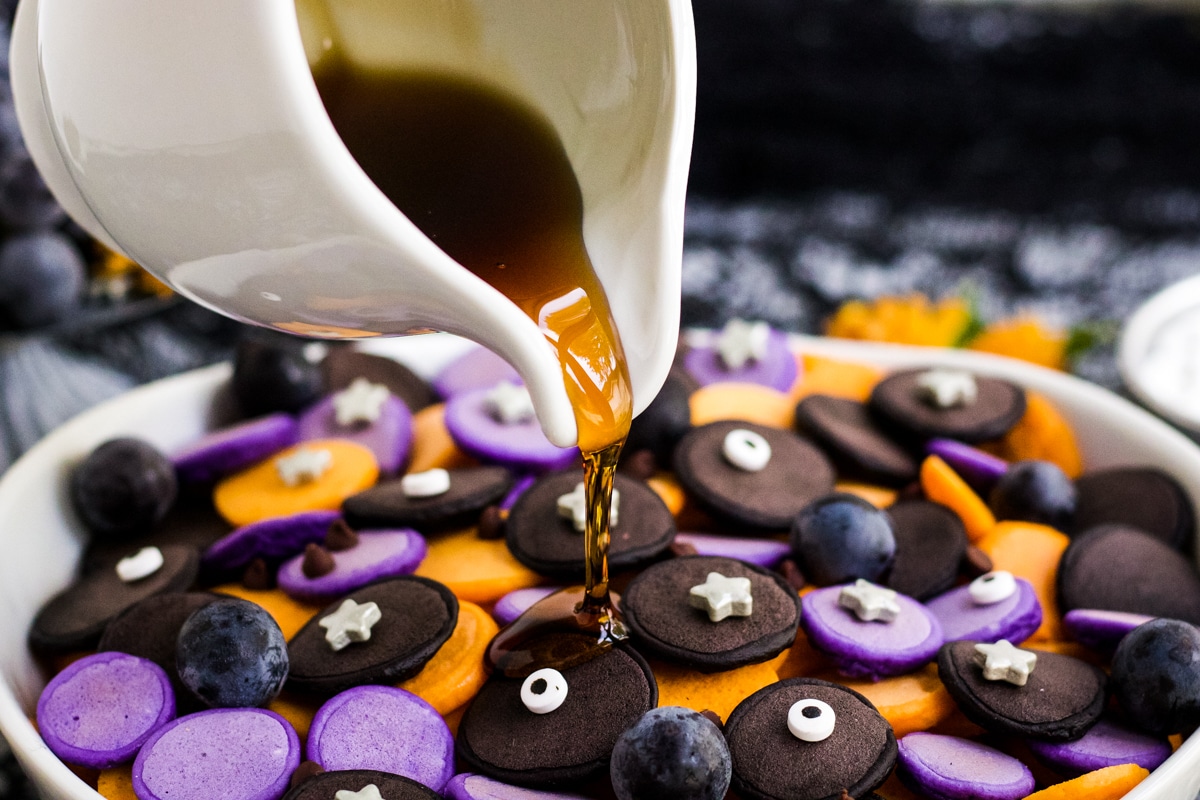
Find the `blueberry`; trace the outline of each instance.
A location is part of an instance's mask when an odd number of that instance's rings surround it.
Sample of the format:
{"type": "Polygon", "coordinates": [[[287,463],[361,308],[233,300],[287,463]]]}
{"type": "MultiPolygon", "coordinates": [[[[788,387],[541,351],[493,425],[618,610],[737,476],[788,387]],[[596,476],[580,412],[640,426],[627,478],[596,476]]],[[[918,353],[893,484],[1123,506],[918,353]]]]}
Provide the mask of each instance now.
{"type": "Polygon", "coordinates": [[[1134,725],[1154,734],[1186,733],[1200,725],[1200,629],[1181,620],[1157,619],[1138,626],[1121,640],[1112,659],[1111,680],[1117,701],[1127,717],[1134,725]]]}
{"type": "Polygon", "coordinates": [[[690,387],[678,375],[670,374],[659,392],[643,412],[633,419],[623,452],[631,455],[642,450],[652,451],[659,465],[670,465],[675,446],[691,426],[691,413],[689,403],[690,387]]]}
{"type": "Polygon", "coordinates": [[[324,374],[319,364],[308,362],[299,346],[290,342],[280,343],[246,340],[238,344],[235,360],[232,388],[242,411],[250,417],[281,411],[297,412],[319,399],[325,392],[324,374]]]}
{"type": "Polygon", "coordinates": [[[834,493],[814,500],[798,514],[791,529],[791,544],[799,569],[809,581],[821,586],[843,583],[860,578],[870,581],[876,581],[892,565],[896,548],[895,534],[890,517],[883,511],[852,494],[834,493]]]}
{"type": "Polygon", "coordinates": [[[71,471],[70,494],[75,511],[93,534],[108,538],[120,538],[147,532],[171,510],[177,495],[177,483],[175,471],[171,461],[151,444],[137,438],[119,438],[102,443],[71,471]]]}
{"type": "Polygon", "coordinates": [[[29,328],[52,323],[64,318],[79,306],[86,279],[86,266],[82,255],[67,237],[55,230],[15,235],[0,244],[0,314],[17,327],[29,328]]]}
{"type": "Polygon", "coordinates": [[[177,668],[181,682],[202,701],[211,707],[260,707],[268,703],[280,692],[287,677],[289,664],[286,640],[273,618],[257,604],[237,598],[223,598],[201,608],[188,617],[179,632],[176,649],[177,668]]]}
{"type": "Polygon", "coordinates": [[[989,494],[989,504],[997,519],[1026,521],[1047,525],[1059,530],[1069,529],[1074,516],[1076,505],[1076,491],[1073,481],[1056,465],[1050,462],[1037,460],[1026,460],[1012,463],[989,494]]]}
{"type": "Polygon", "coordinates": [[[613,750],[610,765],[611,782],[618,800],[636,800],[666,798],[677,800],[721,800],[725,795],[731,779],[731,758],[725,738],[716,724],[700,714],[685,708],[668,706],[650,710],[619,737],[613,750]]]}

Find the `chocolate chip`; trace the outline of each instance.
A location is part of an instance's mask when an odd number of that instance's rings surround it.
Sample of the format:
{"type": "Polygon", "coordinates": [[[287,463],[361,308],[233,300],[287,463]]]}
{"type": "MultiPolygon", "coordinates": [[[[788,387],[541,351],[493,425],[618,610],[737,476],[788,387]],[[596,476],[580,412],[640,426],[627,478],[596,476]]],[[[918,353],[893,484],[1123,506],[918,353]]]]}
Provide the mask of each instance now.
{"type": "Polygon", "coordinates": [[[289,782],[289,788],[293,789],[301,784],[314,777],[325,772],[325,769],[319,764],[313,761],[302,761],[293,772],[289,782]]]}
{"type": "Polygon", "coordinates": [[[797,592],[803,589],[807,584],[807,580],[794,560],[789,558],[784,560],[779,566],[778,570],[782,575],[787,583],[797,592]]]}
{"type": "Polygon", "coordinates": [[[335,566],[334,561],[329,551],[319,545],[310,542],[305,548],[302,565],[302,572],[308,579],[314,579],[328,574],[334,570],[335,566]]]}
{"type": "Polygon", "coordinates": [[[485,540],[495,540],[503,538],[505,534],[504,521],[504,516],[497,505],[489,505],[481,512],[477,527],[477,538],[485,540]]]}
{"type": "Polygon", "coordinates": [[[339,518],[332,523],[324,539],[324,547],[331,552],[341,552],[351,549],[357,545],[359,541],[358,535],[344,520],[339,518]]]}
{"type": "Polygon", "coordinates": [[[635,479],[645,481],[654,476],[658,469],[657,459],[651,449],[642,449],[633,452],[623,460],[620,466],[620,471],[626,475],[635,479]]]}
{"type": "Polygon", "coordinates": [[[985,551],[974,545],[968,545],[960,567],[965,576],[972,579],[993,571],[994,567],[991,558],[985,551]]]}
{"type": "Polygon", "coordinates": [[[241,579],[242,584],[245,588],[258,591],[271,590],[275,586],[274,575],[262,557],[254,559],[248,564],[243,572],[241,579]]]}

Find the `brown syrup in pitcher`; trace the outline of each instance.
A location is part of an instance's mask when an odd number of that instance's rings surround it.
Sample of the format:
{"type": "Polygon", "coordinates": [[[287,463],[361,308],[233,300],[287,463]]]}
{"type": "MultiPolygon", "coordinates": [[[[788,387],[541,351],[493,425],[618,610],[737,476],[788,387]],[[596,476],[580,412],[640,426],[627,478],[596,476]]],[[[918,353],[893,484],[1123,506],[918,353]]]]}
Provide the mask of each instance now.
{"type": "Polygon", "coordinates": [[[584,246],[582,195],[569,160],[550,123],[520,101],[497,90],[450,76],[425,73],[376,73],[336,67],[321,74],[321,96],[336,129],[362,168],[401,211],[447,254],[512,300],[533,319],[556,349],[578,426],[588,510],[585,538],[586,586],[549,597],[496,637],[488,653],[493,666],[511,674],[581,662],[626,636],[608,592],[609,511],[615,467],[630,424],[632,399],[628,372],[607,301],[584,246]],[[586,631],[599,647],[578,648],[579,637],[553,634],[586,631]]]}

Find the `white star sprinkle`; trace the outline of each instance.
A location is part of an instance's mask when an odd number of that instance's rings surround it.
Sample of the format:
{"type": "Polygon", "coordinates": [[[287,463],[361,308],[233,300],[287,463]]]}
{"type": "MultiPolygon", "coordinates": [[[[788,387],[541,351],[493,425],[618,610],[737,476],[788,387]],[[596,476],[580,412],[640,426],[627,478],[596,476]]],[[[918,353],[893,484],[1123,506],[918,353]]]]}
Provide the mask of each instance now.
{"type": "Polygon", "coordinates": [[[753,363],[762,360],[766,355],[770,331],[768,323],[762,321],[750,322],[734,317],[726,323],[717,338],[716,349],[722,361],[729,370],[739,370],[749,362],[753,363]]]}
{"type": "MultiPolygon", "coordinates": [[[[586,495],[584,483],[580,481],[571,492],[560,496],[557,500],[557,510],[559,516],[571,520],[576,531],[582,533],[586,530],[587,512],[586,495]]],[[[620,497],[619,491],[614,488],[612,492],[609,520],[609,526],[615,528],[618,523],[618,517],[620,497]]]]}
{"type": "Polygon", "coordinates": [[[743,577],[728,577],[716,572],[709,572],[705,583],[691,587],[689,594],[689,603],[691,607],[706,611],[712,622],[718,622],[730,616],[747,617],[751,615],[753,610],[753,602],[750,579],[743,577]]]}
{"type": "Polygon", "coordinates": [[[366,378],[358,377],[344,390],[336,393],[332,398],[338,425],[348,427],[362,423],[370,424],[376,422],[381,415],[383,406],[390,396],[390,392],[386,386],[370,382],[366,378]]]}
{"type": "Polygon", "coordinates": [[[520,424],[531,421],[535,416],[535,410],[527,387],[503,380],[487,393],[485,399],[485,404],[495,419],[506,425],[520,424]]]}
{"type": "Polygon", "coordinates": [[[301,447],[292,453],[275,460],[276,469],[281,479],[287,486],[292,487],[318,480],[333,464],[333,454],[329,450],[306,447],[301,447]]]}
{"type": "Polygon", "coordinates": [[[947,409],[972,405],[977,399],[978,388],[973,375],[966,371],[940,368],[927,371],[917,376],[916,384],[921,397],[928,404],[939,409],[947,409]]]}
{"type": "Polygon", "coordinates": [[[353,642],[363,642],[370,639],[372,627],[381,620],[382,614],[376,602],[369,602],[361,605],[348,597],[335,612],[320,619],[318,624],[327,631],[325,638],[333,651],[340,651],[353,642]]]}
{"type": "Polygon", "coordinates": [[[136,553],[121,559],[116,566],[117,575],[124,583],[130,583],[152,575],[162,568],[164,561],[164,557],[160,549],[152,546],[142,548],[136,553]]]}
{"type": "Polygon", "coordinates": [[[1007,640],[1002,639],[994,644],[984,643],[975,643],[974,663],[983,668],[983,677],[990,681],[1005,681],[1017,686],[1024,686],[1036,665],[1037,657],[1035,653],[1017,648],[1007,640]]]}
{"type": "Polygon", "coordinates": [[[889,623],[895,620],[901,612],[901,606],[896,602],[897,592],[862,579],[857,579],[854,584],[842,587],[838,597],[838,605],[851,611],[863,622],[878,621],[889,623]]]}
{"type": "Polygon", "coordinates": [[[338,790],[334,796],[334,800],[383,800],[380,792],[377,786],[373,783],[367,785],[360,790],[356,792],[348,790],[338,790]]]}

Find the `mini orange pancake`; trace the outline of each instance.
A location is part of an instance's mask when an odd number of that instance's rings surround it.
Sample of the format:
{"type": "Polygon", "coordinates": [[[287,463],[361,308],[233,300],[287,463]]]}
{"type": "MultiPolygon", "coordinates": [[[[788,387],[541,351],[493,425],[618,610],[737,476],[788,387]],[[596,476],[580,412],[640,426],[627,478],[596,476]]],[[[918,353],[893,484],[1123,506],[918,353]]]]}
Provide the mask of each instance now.
{"type": "Polygon", "coordinates": [[[239,598],[255,603],[267,611],[279,626],[285,639],[290,639],[317,613],[322,610],[323,606],[303,603],[290,597],[279,589],[257,590],[248,588],[238,583],[230,583],[213,588],[214,592],[239,598]]]}
{"type": "Polygon", "coordinates": [[[923,461],[920,470],[920,482],[924,493],[929,500],[947,506],[959,516],[963,523],[970,542],[977,543],[990,532],[996,523],[995,518],[988,506],[950,466],[938,456],[931,455],[923,461]]]}
{"type": "Polygon", "coordinates": [[[653,476],[646,481],[647,485],[655,492],[664,503],[672,515],[677,517],[683,509],[686,503],[686,494],[674,476],[669,473],[661,473],[653,476]]]}
{"type": "Polygon", "coordinates": [[[991,559],[994,570],[1004,570],[1028,581],[1032,585],[1043,608],[1043,622],[1030,641],[1065,640],[1057,604],[1056,581],[1059,562],[1069,542],[1066,535],[1048,526],[1023,521],[1002,521],[995,524],[993,530],[977,544],[991,559]]]}
{"type": "Polygon", "coordinates": [[[851,494],[864,500],[881,509],[893,505],[898,494],[896,490],[868,484],[844,481],[838,481],[835,485],[835,491],[851,494]]]}
{"type": "Polygon", "coordinates": [[[302,745],[306,742],[313,718],[323,703],[322,699],[291,692],[284,690],[267,705],[267,709],[280,715],[296,730],[302,745]]]}
{"type": "Polygon", "coordinates": [[[345,498],[375,485],[379,472],[377,461],[371,450],[352,441],[341,439],[321,439],[301,443],[219,482],[214,489],[213,499],[217,512],[231,524],[239,526],[269,518],[317,510],[338,510],[345,498]],[[288,486],[280,476],[276,465],[279,460],[292,455],[302,448],[329,451],[332,456],[332,464],[319,478],[294,486],[288,486]]]}
{"type": "Polygon", "coordinates": [[[1118,800],[1135,787],[1150,774],[1148,770],[1135,764],[1125,764],[1107,767],[1052,786],[1027,796],[1024,800],[1118,800]]]}
{"type": "Polygon", "coordinates": [[[461,600],[487,605],[494,602],[509,592],[538,585],[545,582],[542,577],[518,562],[510,553],[504,540],[484,540],[477,537],[474,527],[429,539],[427,555],[415,574],[436,580],[446,585],[461,600]]]}
{"type": "Polygon", "coordinates": [[[1033,392],[1026,392],[1026,411],[1014,427],[1000,441],[981,445],[981,448],[1009,461],[1032,459],[1045,460],[1056,464],[1071,478],[1076,478],[1083,473],[1083,461],[1074,432],[1067,421],[1047,399],[1033,392]]]}
{"type": "Polygon", "coordinates": [[[950,718],[958,707],[938,677],[937,666],[931,664],[915,672],[878,681],[848,681],[843,677],[839,679],[842,684],[866,697],[892,726],[897,738],[915,731],[926,731],[950,718]]]}
{"type": "Polygon", "coordinates": [[[471,602],[460,601],[458,621],[450,637],[417,675],[397,685],[427,701],[440,714],[445,715],[463,706],[472,699],[487,680],[488,673],[484,663],[484,655],[491,640],[499,630],[499,626],[483,608],[471,602]]]}
{"type": "Polygon", "coordinates": [[[735,382],[722,382],[707,385],[693,392],[689,398],[692,426],[699,426],[718,421],[737,420],[752,422],[775,428],[790,429],[793,424],[795,403],[786,393],[758,384],[735,382]]]}
{"type": "Polygon", "coordinates": [[[424,408],[413,415],[413,443],[409,461],[408,471],[414,473],[423,472],[433,468],[454,469],[478,464],[478,462],[459,449],[444,425],[445,403],[439,403],[424,408]]]}
{"type": "Polygon", "coordinates": [[[108,800],[138,800],[133,788],[132,777],[132,764],[126,764],[101,771],[97,780],[96,791],[108,800]]]}
{"type": "Polygon", "coordinates": [[[680,706],[697,711],[711,710],[720,716],[723,722],[741,701],[760,689],[778,681],[780,676],[766,663],[754,664],[722,672],[703,673],[674,664],[658,661],[650,661],[651,668],[658,685],[659,706],[680,706]]]}
{"type": "Polygon", "coordinates": [[[791,392],[791,399],[794,403],[811,394],[823,394],[866,402],[874,386],[882,379],[884,372],[875,366],[815,356],[803,356],[801,373],[791,392]]]}

